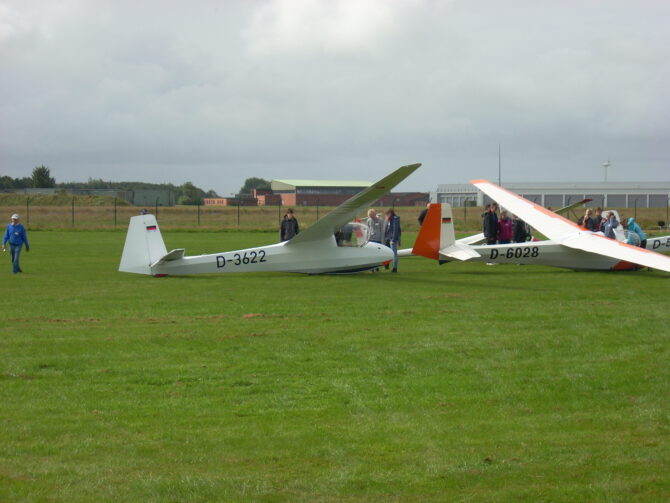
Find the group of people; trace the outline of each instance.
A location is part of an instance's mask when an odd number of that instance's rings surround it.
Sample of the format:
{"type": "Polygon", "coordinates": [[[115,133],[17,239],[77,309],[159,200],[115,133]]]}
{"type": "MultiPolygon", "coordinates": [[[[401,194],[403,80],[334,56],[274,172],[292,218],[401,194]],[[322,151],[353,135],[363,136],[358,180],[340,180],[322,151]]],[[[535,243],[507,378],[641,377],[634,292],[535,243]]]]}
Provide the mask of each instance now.
{"type": "MultiPolygon", "coordinates": [[[[613,211],[603,213],[601,208],[598,207],[593,210],[589,207],[585,213],[577,222],[580,226],[587,230],[594,232],[601,232],[607,237],[611,239],[616,239],[615,232],[619,225],[616,215],[613,211]]],[[[644,232],[636,221],[634,217],[630,217],[627,222],[627,230],[626,243],[646,248],[647,238],[644,232]]]]}
{"type": "Polygon", "coordinates": [[[498,218],[498,206],[495,202],[485,206],[485,211],[482,216],[482,228],[487,245],[506,244],[513,242],[519,243],[527,241],[530,237],[530,233],[528,225],[514,214],[511,219],[508,212],[503,210],[498,218]]]}
{"type": "MultiPolygon", "coordinates": [[[[382,243],[391,248],[394,256],[392,264],[391,272],[396,273],[398,264],[398,246],[400,245],[401,233],[400,217],[395,212],[394,208],[388,208],[385,213],[385,218],[380,218],[375,209],[368,209],[368,216],[365,223],[368,228],[368,242],[382,243]]],[[[389,265],[384,266],[388,269],[389,265]]]]}
{"type": "Polygon", "coordinates": [[[619,226],[619,222],[613,212],[607,212],[603,215],[601,207],[598,207],[593,210],[588,208],[585,213],[577,222],[580,226],[587,230],[594,232],[602,232],[607,238],[616,239],[615,230],[619,226]]]}
{"type": "MultiPolygon", "coordinates": [[[[390,208],[385,212],[386,218],[383,219],[379,217],[374,209],[368,209],[368,218],[364,221],[368,228],[368,241],[383,244],[389,247],[393,250],[394,257],[391,272],[396,273],[398,264],[398,247],[400,243],[401,233],[400,217],[395,213],[394,209],[390,208]]],[[[292,209],[289,208],[283,218],[280,227],[280,241],[288,241],[299,233],[299,225],[292,209]]],[[[346,236],[342,237],[346,242],[346,236]]],[[[390,267],[386,265],[387,270],[390,267]]]]}

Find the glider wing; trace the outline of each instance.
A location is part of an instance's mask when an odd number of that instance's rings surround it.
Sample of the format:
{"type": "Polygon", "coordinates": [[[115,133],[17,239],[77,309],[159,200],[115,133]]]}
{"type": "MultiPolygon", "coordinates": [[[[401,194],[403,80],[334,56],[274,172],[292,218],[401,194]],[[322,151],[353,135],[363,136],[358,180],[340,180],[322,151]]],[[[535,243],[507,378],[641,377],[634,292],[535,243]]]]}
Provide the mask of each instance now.
{"type": "Polygon", "coordinates": [[[569,247],[614,258],[652,268],[670,272],[670,257],[645,249],[631,245],[612,239],[610,239],[598,234],[584,233],[580,233],[560,241],[560,244],[569,247]]]}
{"type": "Polygon", "coordinates": [[[550,239],[559,240],[566,236],[582,230],[579,226],[561,216],[501,187],[493,184],[485,180],[474,180],[470,182],[481,190],[507,210],[515,214],[530,225],[535,228],[550,239]]]}
{"type": "Polygon", "coordinates": [[[401,167],[349,199],[333,210],[317,222],[298,234],[285,244],[289,246],[301,243],[332,238],[335,232],[357,215],[362,209],[367,207],[382,197],[422,165],[418,163],[401,167]]]}
{"type": "Polygon", "coordinates": [[[473,180],[472,183],[502,206],[517,215],[549,238],[564,246],[645,266],[670,272],[670,258],[660,254],[586,231],[575,224],[559,215],[485,180],[473,180]]]}

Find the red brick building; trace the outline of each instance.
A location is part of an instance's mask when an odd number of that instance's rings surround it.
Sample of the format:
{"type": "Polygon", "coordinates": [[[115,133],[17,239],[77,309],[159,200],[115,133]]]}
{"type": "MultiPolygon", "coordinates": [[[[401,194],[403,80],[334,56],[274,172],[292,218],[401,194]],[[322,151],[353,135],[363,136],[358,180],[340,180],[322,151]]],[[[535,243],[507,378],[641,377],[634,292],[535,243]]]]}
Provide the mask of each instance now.
{"type": "MultiPolygon", "coordinates": [[[[205,205],[241,206],[266,205],[291,207],[304,206],[337,206],[371,185],[369,181],[304,180],[272,180],[270,189],[256,189],[251,196],[205,199],[205,205]]],[[[429,200],[429,194],[420,192],[400,192],[387,194],[373,205],[381,208],[396,206],[424,206],[429,200]]]]}

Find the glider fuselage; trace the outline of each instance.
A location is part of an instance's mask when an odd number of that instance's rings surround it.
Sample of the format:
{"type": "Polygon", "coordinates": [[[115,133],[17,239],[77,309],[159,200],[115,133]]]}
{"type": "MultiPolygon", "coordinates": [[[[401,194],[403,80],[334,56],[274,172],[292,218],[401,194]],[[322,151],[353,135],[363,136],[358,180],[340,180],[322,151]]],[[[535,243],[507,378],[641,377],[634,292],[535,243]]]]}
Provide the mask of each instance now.
{"type": "Polygon", "coordinates": [[[218,253],[185,257],[151,266],[151,274],[155,276],[168,275],[249,272],[297,272],[310,274],[355,272],[373,268],[393,259],[393,254],[390,248],[376,243],[369,243],[361,247],[337,247],[334,237],[330,243],[311,242],[288,247],[283,243],[218,253]]]}

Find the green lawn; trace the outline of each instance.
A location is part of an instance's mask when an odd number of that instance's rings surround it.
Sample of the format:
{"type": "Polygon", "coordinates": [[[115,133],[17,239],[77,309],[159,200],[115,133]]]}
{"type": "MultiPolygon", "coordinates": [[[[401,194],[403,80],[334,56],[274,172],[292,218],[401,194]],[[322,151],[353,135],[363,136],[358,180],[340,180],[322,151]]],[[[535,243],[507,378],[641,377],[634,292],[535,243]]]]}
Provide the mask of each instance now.
{"type": "MultiPolygon", "coordinates": [[[[667,501],[670,497],[670,341],[668,326],[669,274],[652,271],[614,273],[578,272],[528,266],[443,265],[417,258],[401,260],[400,272],[335,276],[263,274],[155,278],[117,273],[124,232],[40,232],[30,232],[32,251],[22,256],[23,275],[12,276],[8,256],[0,264],[3,321],[0,331],[0,501],[276,502],[577,501],[667,501]]],[[[167,248],[185,246],[189,255],[274,242],[275,233],[165,232],[167,248]]]]}

